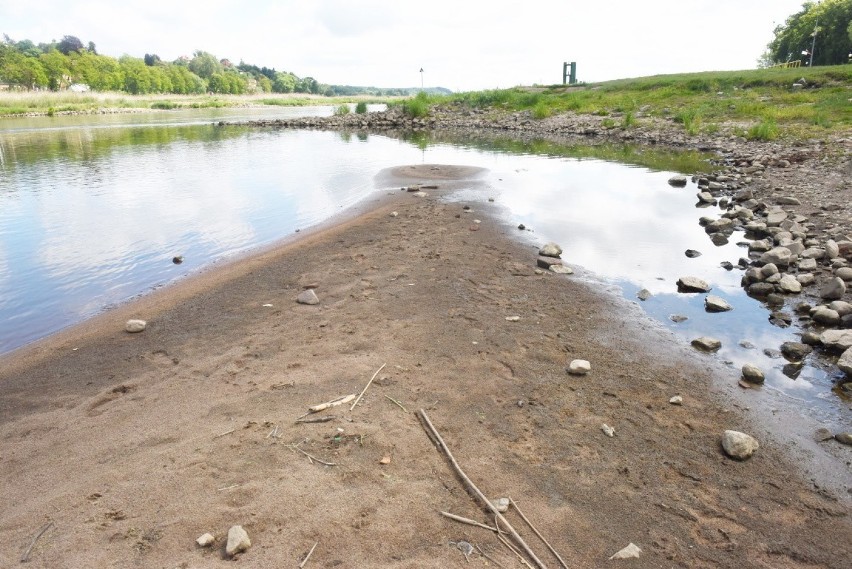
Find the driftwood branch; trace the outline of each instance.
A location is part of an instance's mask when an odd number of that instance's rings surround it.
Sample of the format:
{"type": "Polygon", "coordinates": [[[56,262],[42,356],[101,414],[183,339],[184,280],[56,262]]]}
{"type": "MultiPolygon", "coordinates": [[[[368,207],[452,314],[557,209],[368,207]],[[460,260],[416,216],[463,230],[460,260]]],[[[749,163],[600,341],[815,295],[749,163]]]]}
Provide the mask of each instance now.
{"type": "Polygon", "coordinates": [[[483,528],[491,531],[498,532],[497,528],[489,526],[473,520],[447,512],[441,511],[440,513],[444,516],[459,522],[474,526],[483,528]]]}
{"type": "Polygon", "coordinates": [[[309,407],[309,414],[318,412],[332,407],[347,403],[351,401],[355,398],[355,394],[351,394],[323,403],[319,404],[309,407]]]}
{"type": "Polygon", "coordinates": [[[515,541],[540,569],[547,569],[545,564],[539,559],[522,538],[514,529],[511,525],[494,506],[463,471],[440,435],[432,424],[424,409],[419,409],[418,414],[427,433],[430,437],[444,454],[457,474],[462,480],[468,489],[481,503],[486,508],[493,513],[498,520],[508,529],[509,533],[515,541]]]}
{"type": "Polygon", "coordinates": [[[558,560],[564,569],[569,569],[566,563],[557,552],[523,513],[513,499],[510,496],[509,500],[511,504],[520,516],[532,530],[541,540],[558,560]]]}
{"type": "Polygon", "coordinates": [[[36,544],[39,539],[54,525],[54,521],[50,521],[41,528],[35,536],[27,549],[20,559],[20,563],[26,563],[29,559],[32,550],[36,544]]]}
{"type": "Polygon", "coordinates": [[[352,411],[358,403],[364,394],[370,386],[375,378],[378,374],[386,365],[384,362],[381,367],[375,372],[367,384],[354,402],[350,408],[350,411],[352,411]]]}

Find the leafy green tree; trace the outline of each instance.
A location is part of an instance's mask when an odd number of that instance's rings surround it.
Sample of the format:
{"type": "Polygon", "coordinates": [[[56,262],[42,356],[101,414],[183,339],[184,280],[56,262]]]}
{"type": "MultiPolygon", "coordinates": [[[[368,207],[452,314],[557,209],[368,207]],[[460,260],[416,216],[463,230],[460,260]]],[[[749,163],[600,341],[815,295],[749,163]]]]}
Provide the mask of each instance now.
{"type": "Polygon", "coordinates": [[[84,46],[81,40],[74,36],[67,35],[62,38],[62,40],[58,43],[57,48],[62,54],[67,55],[71,52],[78,52],[83,50],[84,46]]]}
{"type": "Polygon", "coordinates": [[[278,93],[290,93],[295,91],[298,79],[295,75],[285,72],[277,72],[272,84],[272,91],[278,93]]]}
{"type": "Polygon", "coordinates": [[[777,26],[774,32],[775,37],[768,46],[767,54],[763,57],[767,63],[780,63],[801,59],[806,64],[810,59],[810,52],[813,46],[813,65],[834,65],[848,62],[848,55],[852,49],[852,35],[850,31],[852,24],[852,0],[823,0],[819,2],[809,1],[804,3],[801,11],[790,16],[783,25],[777,26]]]}
{"type": "Polygon", "coordinates": [[[148,66],[154,66],[162,62],[159,56],[155,54],[147,54],[147,52],[144,56],[144,63],[148,66]]]}
{"type": "Polygon", "coordinates": [[[69,80],[69,75],[68,58],[55,48],[39,56],[40,61],[46,73],[48,82],[47,85],[51,90],[57,90],[68,86],[69,80]]]}
{"type": "Polygon", "coordinates": [[[224,71],[224,67],[216,57],[209,53],[199,50],[194,53],[194,57],[188,62],[188,69],[203,79],[210,79],[214,73],[220,73],[224,71]]]}
{"type": "Polygon", "coordinates": [[[12,52],[7,54],[0,75],[9,83],[30,89],[38,87],[41,88],[48,86],[48,76],[38,58],[26,56],[18,52],[12,52]]]}

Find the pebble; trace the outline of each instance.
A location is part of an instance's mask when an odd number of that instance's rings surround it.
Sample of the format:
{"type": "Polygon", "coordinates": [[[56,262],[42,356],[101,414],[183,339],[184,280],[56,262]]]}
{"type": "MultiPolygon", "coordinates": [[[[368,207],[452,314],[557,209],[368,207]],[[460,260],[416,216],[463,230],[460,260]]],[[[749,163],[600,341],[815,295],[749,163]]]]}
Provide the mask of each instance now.
{"type": "Polygon", "coordinates": [[[184,256],[181,255],[173,257],[172,262],[175,264],[179,264],[183,263],[184,259],[184,256]]]}
{"type": "Polygon", "coordinates": [[[632,543],[629,543],[628,545],[619,551],[609,558],[611,560],[616,559],[620,559],[639,558],[642,550],[639,547],[632,543]]]}
{"type": "Polygon", "coordinates": [[[210,546],[214,543],[215,539],[213,535],[209,533],[205,533],[196,539],[196,543],[201,547],[206,547],[210,546]]]}
{"type": "Polygon", "coordinates": [[[668,184],[674,187],[685,187],[687,183],[687,178],[682,175],[677,175],[670,178],[669,177],[668,184]]]}
{"type": "Polygon", "coordinates": [[[241,525],[234,525],[229,529],[226,550],[227,556],[233,556],[246,550],[251,547],[251,542],[247,533],[241,525]]]}
{"type": "Polygon", "coordinates": [[[507,512],[511,501],[507,498],[497,498],[492,500],[491,499],[491,503],[496,510],[501,513],[507,512]]]}
{"type": "Polygon", "coordinates": [[[687,249],[685,252],[686,257],[691,258],[696,258],[702,255],[701,254],[698,250],[687,249]]]}
{"type": "Polygon", "coordinates": [[[315,305],[320,303],[320,301],[313,289],[308,289],[301,292],[297,297],[296,301],[300,304],[311,305],[315,305]]]}
{"type": "Polygon", "coordinates": [[[683,404],[683,400],[682,396],[678,395],[677,395],[670,398],[669,401],[670,404],[679,406],[683,404]]]}
{"type": "Polygon", "coordinates": [[[765,375],[761,369],[752,364],[746,364],[742,366],[741,372],[743,379],[747,382],[753,384],[762,384],[765,380],[765,375]]]}
{"type": "Polygon", "coordinates": [[[641,301],[645,301],[651,297],[652,296],[651,292],[644,288],[637,292],[637,296],[641,301]]]}
{"type": "Polygon", "coordinates": [[[399,216],[397,215],[399,215],[397,211],[392,211],[389,216],[394,218],[399,216]]]}
{"type": "Polygon", "coordinates": [[[718,351],[721,347],[721,341],[717,339],[708,337],[700,337],[691,341],[691,345],[696,348],[704,351],[713,352],[718,351]]]}
{"type": "Polygon", "coordinates": [[[781,353],[787,358],[794,361],[798,361],[802,359],[813,351],[811,347],[803,343],[795,342],[786,342],[781,345],[781,353]]]}
{"type": "Polygon", "coordinates": [[[551,265],[549,268],[550,271],[559,274],[572,274],[575,272],[570,267],[563,265],[551,265]]]}
{"type": "Polygon", "coordinates": [[[568,373],[575,375],[585,375],[591,371],[591,366],[589,361],[580,359],[575,359],[570,362],[568,369],[568,373]]]}
{"type": "Polygon", "coordinates": [[[687,276],[678,278],[677,285],[680,292],[707,292],[711,290],[710,285],[705,281],[696,277],[687,276]]]}
{"type": "Polygon", "coordinates": [[[611,438],[615,436],[615,432],[614,428],[613,428],[608,425],[604,423],[604,424],[601,425],[601,429],[603,433],[607,436],[611,438]]]}
{"type": "Polygon", "coordinates": [[[759,443],[755,438],[747,434],[741,432],[730,430],[725,430],[722,440],[722,446],[725,453],[731,458],[738,460],[745,460],[751,457],[755,451],[759,448],[759,443]]]}
{"type": "Polygon", "coordinates": [[[518,316],[509,316],[505,317],[505,320],[511,322],[516,322],[520,320],[520,317],[518,316]]]}
{"type": "Polygon", "coordinates": [[[852,433],[848,432],[838,433],[834,435],[835,440],[843,444],[852,446],[852,433]]]}
{"type": "Polygon", "coordinates": [[[835,438],[833,434],[830,429],[824,428],[818,428],[814,434],[814,438],[815,442],[823,442],[830,439],[835,438]]]}
{"type": "Polygon", "coordinates": [[[135,319],[131,319],[126,322],[125,328],[126,332],[131,333],[139,333],[145,330],[147,326],[147,322],[145,320],[135,319]]]}
{"type": "Polygon", "coordinates": [[[673,322],[677,323],[681,323],[688,320],[688,317],[684,315],[677,314],[673,314],[669,316],[669,319],[673,322]]]}

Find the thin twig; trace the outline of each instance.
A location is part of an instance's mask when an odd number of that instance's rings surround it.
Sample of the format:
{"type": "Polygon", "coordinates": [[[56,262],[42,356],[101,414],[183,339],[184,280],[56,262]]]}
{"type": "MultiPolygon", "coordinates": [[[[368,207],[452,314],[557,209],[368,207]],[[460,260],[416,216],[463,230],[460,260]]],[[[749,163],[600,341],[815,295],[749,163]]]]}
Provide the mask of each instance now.
{"type": "Polygon", "coordinates": [[[318,540],[312,547],[306,556],[304,560],[300,563],[299,568],[300,569],[301,569],[305,566],[312,554],[314,550],[318,544],[318,540]]]}
{"type": "Polygon", "coordinates": [[[523,513],[513,499],[509,496],[509,501],[520,516],[548,548],[551,552],[558,560],[564,569],[569,569],[566,563],[557,552],[541,534],[523,513]]]}
{"type": "Polygon", "coordinates": [[[362,391],[358,396],[350,408],[350,411],[352,411],[361,399],[364,394],[370,386],[373,381],[378,374],[386,365],[384,362],[381,367],[375,372],[365,387],[362,391]]]}
{"type": "Polygon", "coordinates": [[[235,432],[236,429],[235,428],[230,430],[219,434],[213,437],[215,439],[225,436],[234,432],[235,432]]]}
{"type": "Polygon", "coordinates": [[[517,556],[521,563],[525,566],[533,569],[527,561],[515,547],[502,535],[498,535],[499,541],[517,556]]]}
{"type": "Polygon", "coordinates": [[[308,458],[327,466],[336,466],[336,463],[327,462],[320,459],[314,456],[299,448],[295,445],[287,445],[292,449],[297,451],[308,457],[308,458]]]}
{"type": "Polygon", "coordinates": [[[278,425],[276,424],[274,428],[265,438],[276,437],[277,435],[278,429],[278,425]]]}
{"type": "Polygon", "coordinates": [[[475,545],[476,548],[482,556],[496,565],[502,569],[503,569],[503,565],[485,553],[479,545],[475,545]]]}
{"type": "Polygon", "coordinates": [[[491,531],[498,532],[497,528],[486,525],[476,521],[443,511],[439,512],[444,516],[459,522],[474,526],[483,528],[491,531]]]}
{"type": "Polygon", "coordinates": [[[432,424],[424,410],[420,409],[418,413],[422,421],[424,428],[438,447],[445,455],[450,462],[457,475],[460,477],[469,490],[481,503],[485,507],[490,510],[503,525],[508,529],[510,534],[515,541],[533,561],[540,569],[546,569],[546,565],[540,560],[517,532],[488,499],[478,488],[464,472],[456,461],[448,447],[432,424]]]}
{"type": "MultiPolygon", "coordinates": [[[[300,418],[295,421],[297,423],[322,423],[330,421],[337,417],[333,415],[328,415],[330,416],[325,416],[306,419],[300,418]]],[[[303,416],[304,417],[307,415],[303,416]]]]}
{"type": "Polygon", "coordinates": [[[36,543],[42,536],[45,533],[54,525],[54,521],[50,521],[41,528],[38,532],[33,539],[31,543],[19,561],[22,563],[28,562],[30,554],[36,543]]]}
{"type": "Polygon", "coordinates": [[[394,403],[407,413],[408,413],[408,411],[405,407],[405,406],[395,399],[387,395],[383,395],[385,397],[394,403]]]}
{"type": "Polygon", "coordinates": [[[314,413],[336,406],[347,403],[356,397],[353,393],[327,402],[319,404],[309,407],[309,412],[299,418],[301,419],[309,414],[314,413]]]}
{"type": "Polygon", "coordinates": [[[219,490],[217,491],[223,491],[232,489],[236,488],[240,486],[240,484],[235,484],[233,485],[217,489],[219,490]]]}

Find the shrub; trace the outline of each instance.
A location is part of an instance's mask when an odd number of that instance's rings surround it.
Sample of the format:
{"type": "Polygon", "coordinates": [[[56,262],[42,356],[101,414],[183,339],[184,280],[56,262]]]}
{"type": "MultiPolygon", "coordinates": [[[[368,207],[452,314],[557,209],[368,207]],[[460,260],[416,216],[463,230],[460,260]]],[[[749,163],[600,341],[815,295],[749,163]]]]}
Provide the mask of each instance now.
{"type": "Polygon", "coordinates": [[[418,95],[413,98],[406,100],[402,103],[403,112],[407,115],[414,118],[421,118],[429,114],[428,96],[425,92],[421,91],[418,95]]]}
{"type": "Polygon", "coordinates": [[[622,128],[627,129],[632,127],[636,125],[636,118],[632,112],[627,112],[624,116],[622,124],[622,128]]]}
{"type": "Polygon", "coordinates": [[[532,108],[532,116],[536,119],[543,119],[551,116],[553,112],[549,106],[543,102],[539,102],[532,108]]]}
{"type": "Polygon", "coordinates": [[[178,106],[177,104],[169,101],[158,101],[151,104],[151,109],[156,109],[169,110],[177,108],[178,106]]]}
{"type": "Polygon", "coordinates": [[[356,104],[355,109],[355,113],[358,114],[366,114],[367,112],[367,106],[366,102],[361,101],[356,104]]]}
{"type": "Polygon", "coordinates": [[[747,140],[753,140],[768,141],[776,139],[778,136],[778,127],[774,120],[765,119],[753,126],[747,131],[746,136],[747,140]]]}
{"type": "Polygon", "coordinates": [[[335,108],[334,113],[335,116],[344,116],[349,114],[350,112],[350,108],[348,104],[341,104],[341,105],[335,108]]]}

